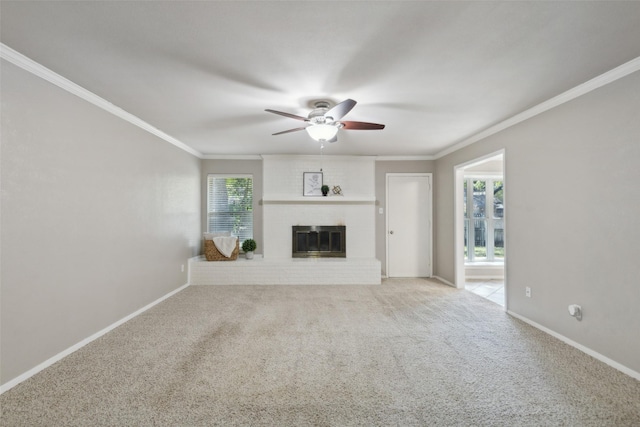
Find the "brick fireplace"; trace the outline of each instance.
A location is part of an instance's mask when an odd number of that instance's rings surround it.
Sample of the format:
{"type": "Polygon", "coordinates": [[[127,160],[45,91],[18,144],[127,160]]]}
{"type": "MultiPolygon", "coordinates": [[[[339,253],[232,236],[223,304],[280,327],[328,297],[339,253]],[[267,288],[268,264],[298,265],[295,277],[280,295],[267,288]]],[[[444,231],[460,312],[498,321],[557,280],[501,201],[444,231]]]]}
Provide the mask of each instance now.
{"type": "MultiPolygon", "coordinates": [[[[349,239],[344,239],[344,258],[375,258],[375,217],[376,205],[374,180],[375,170],[375,158],[363,156],[325,156],[322,160],[323,182],[329,186],[340,185],[344,192],[344,196],[330,195],[326,197],[303,197],[303,172],[321,171],[320,156],[266,155],[263,158],[263,210],[264,232],[263,253],[265,259],[295,259],[303,262],[304,258],[293,257],[292,226],[317,225],[344,226],[348,229],[349,239]]],[[[319,258],[316,254],[305,258],[310,260],[319,258]]],[[[330,257],[337,261],[341,259],[336,257],[330,257]]]]}

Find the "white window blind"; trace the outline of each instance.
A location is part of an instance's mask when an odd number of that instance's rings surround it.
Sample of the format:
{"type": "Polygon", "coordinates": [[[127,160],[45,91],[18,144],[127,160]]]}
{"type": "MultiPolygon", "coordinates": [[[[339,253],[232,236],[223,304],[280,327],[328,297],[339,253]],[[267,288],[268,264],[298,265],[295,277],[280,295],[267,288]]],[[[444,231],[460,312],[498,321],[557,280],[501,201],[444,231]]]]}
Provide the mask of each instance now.
{"type": "Polygon", "coordinates": [[[245,240],[253,237],[253,180],[251,175],[229,175],[209,174],[208,178],[207,227],[208,232],[223,232],[230,231],[233,235],[238,236],[241,244],[245,240]]]}

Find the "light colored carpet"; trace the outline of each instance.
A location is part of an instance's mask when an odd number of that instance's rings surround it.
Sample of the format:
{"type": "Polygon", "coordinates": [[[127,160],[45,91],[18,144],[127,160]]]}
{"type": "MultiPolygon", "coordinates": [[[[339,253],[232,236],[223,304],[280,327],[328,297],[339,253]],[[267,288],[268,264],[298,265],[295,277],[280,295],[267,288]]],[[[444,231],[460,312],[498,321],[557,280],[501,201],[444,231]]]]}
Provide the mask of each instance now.
{"type": "Polygon", "coordinates": [[[0,396],[2,426],[206,426],[210,425],[315,426],[473,426],[640,426],[640,382],[617,371],[506,314],[501,307],[478,296],[424,279],[383,280],[383,286],[270,286],[190,287],[0,396]]]}

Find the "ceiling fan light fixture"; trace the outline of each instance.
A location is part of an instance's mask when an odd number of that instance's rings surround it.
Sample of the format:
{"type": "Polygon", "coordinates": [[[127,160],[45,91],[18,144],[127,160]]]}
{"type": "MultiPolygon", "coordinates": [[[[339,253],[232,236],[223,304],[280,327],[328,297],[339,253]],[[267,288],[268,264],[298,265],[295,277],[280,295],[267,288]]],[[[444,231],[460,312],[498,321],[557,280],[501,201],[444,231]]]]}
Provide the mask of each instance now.
{"type": "Polygon", "coordinates": [[[344,116],[356,105],[356,101],[351,99],[347,99],[329,108],[331,102],[320,100],[313,103],[314,110],[309,113],[308,117],[301,116],[270,109],[264,111],[305,122],[305,126],[275,133],[272,135],[279,135],[299,131],[305,129],[311,138],[319,143],[328,142],[333,143],[337,142],[337,134],[340,129],[357,130],[384,129],[385,125],[381,124],[353,121],[341,121],[344,116]]]}
{"type": "Polygon", "coordinates": [[[306,127],[306,130],[311,138],[317,141],[329,141],[336,137],[339,129],[337,126],[330,124],[317,124],[306,127]]]}

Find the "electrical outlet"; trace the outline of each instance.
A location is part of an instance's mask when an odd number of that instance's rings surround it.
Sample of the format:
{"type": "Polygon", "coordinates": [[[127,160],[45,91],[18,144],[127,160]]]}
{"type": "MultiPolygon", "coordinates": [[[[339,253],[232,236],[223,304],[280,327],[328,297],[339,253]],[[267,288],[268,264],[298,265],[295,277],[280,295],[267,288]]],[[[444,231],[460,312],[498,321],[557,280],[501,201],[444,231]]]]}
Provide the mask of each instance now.
{"type": "Polygon", "coordinates": [[[184,267],[185,267],[183,263],[181,266],[181,272],[184,272],[184,267]]]}
{"type": "Polygon", "coordinates": [[[526,287],[525,290],[525,296],[527,297],[531,297],[531,289],[530,287],[526,287]]]}

